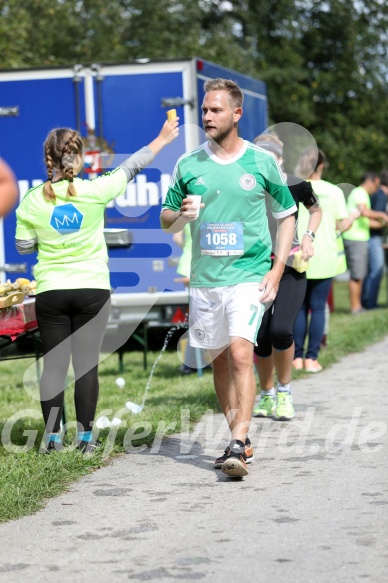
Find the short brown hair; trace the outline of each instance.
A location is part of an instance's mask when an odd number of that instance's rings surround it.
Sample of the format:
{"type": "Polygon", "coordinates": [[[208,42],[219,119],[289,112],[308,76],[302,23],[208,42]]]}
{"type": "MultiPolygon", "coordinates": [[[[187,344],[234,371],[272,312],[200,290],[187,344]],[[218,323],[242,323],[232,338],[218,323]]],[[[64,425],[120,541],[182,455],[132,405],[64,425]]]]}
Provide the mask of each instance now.
{"type": "Polygon", "coordinates": [[[224,90],[228,92],[229,96],[230,102],[233,107],[242,108],[243,104],[244,98],[243,94],[240,88],[234,81],[226,79],[220,78],[212,79],[205,82],[204,87],[205,93],[212,91],[217,91],[224,90]]]}

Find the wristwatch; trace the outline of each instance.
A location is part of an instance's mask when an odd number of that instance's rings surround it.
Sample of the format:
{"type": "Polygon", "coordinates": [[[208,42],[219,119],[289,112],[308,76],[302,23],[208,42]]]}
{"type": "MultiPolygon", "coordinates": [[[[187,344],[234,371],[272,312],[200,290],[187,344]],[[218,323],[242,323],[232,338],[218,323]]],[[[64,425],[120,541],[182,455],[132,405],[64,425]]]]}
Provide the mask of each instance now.
{"type": "Polygon", "coordinates": [[[305,230],[307,231],[303,234],[308,235],[314,242],[315,237],[315,233],[314,232],[310,230],[305,230]]]}

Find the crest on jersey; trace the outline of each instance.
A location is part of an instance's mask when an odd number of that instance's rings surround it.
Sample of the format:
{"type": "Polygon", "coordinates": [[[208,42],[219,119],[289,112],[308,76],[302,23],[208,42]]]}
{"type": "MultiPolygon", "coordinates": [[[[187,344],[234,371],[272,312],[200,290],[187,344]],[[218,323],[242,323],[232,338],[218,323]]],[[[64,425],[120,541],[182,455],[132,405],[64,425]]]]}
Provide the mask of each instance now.
{"type": "Polygon", "coordinates": [[[241,177],[239,182],[241,187],[246,190],[252,190],[256,185],[256,181],[255,177],[251,174],[245,174],[241,177]]]}

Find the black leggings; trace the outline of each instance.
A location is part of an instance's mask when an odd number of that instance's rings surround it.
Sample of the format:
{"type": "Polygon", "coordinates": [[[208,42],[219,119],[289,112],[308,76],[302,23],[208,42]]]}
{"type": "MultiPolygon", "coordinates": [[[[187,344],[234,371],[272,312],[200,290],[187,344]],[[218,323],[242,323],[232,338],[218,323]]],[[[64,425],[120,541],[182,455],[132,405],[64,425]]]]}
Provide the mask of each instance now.
{"type": "Polygon", "coordinates": [[[293,331],[294,325],[305,296],[307,282],[305,273],[299,273],[287,265],[280,281],[279,288],[276,298],[272,306],[264,314],[257,338],[257,346],[254,347],[254,351],[257,356],[265,358],[270,356],[272,352],[272,347],[280,351],[288,349],[293,343],[293,331]]]}
{"type": "Polygon", "coordinates": [[[59,432],[64,400],[64,386],[71,356],[75,375],[75,409],[79,431],[91,431],[97,404],[99,390],[98,377],[98,366],[100,349],[110,312],[110,291],[98,289],[74,289],[70,290],[54,290],[41,293],[36,296],[36,314],[41,337],[44,360],[44,368],[40,383],[40,395],[42,410],[47,432],[59,432]]]}

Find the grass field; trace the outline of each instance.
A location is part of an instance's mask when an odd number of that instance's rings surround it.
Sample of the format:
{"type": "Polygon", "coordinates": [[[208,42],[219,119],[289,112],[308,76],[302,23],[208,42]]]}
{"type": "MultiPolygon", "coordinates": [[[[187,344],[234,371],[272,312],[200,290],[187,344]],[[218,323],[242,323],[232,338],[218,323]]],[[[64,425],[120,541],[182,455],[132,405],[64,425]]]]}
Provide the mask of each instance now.
{"type": "MultiPolygon", "coordinates": [[[[105,444],[100,452],[91,457],[83,456],[71,447],[66,448],[65,453],[46,455],[38,454],[39,447],[43,434],[43,423],[41,415],[37,389],[26,391],[23,385],[24,372],[29,366],[34,375],[34,359],[0,362],[2,384],[0,391],[0,428],[1,432],[0,459],[0,522],[20,517],[40,509],[47,498],[53,496],[66,489],[69,483],[109,462],[111,457],[133,446],[144,444],[151,445],[158,428],[166,433],[179,432],[181,424],[181,409],[190,410],[190,421],[195,423],[207,409],[219,410],[214,393],[211,373],[205,373],[201,379],[194,375],[180,377],[178,370],[180,363],[175,349],[171,348],[163,354],[156,368],[144,410],[137,416],[124,409],[126,401],[141,402],[150,371],[142,370],[142,352],[126,352],[124,358],[125,373],[118,375],[118,355],[111,355],[100,364],[100,395],[97,416],[122,417],[123,427],[101,431],[99,436],[105,444]],[[115,383],[117,376],[123,376],[126,381],[125,388],[119,389],[115,383]]],[[[328,347],[320,353],[319,360],[325,368],[352,352],[356,352],[381,339],[388,333],[388,307],[355,316],[349,314],[347,287],[345,282],[335,282],[334,299],[335,311],[331,314],[328,347]]],[[[73,390],[71,385],[66,391],[66,408],[69,425],[74,421],[73,390]]],[[[386,305],[385,280],[381,290],[380,303],[386,305]]],[[[70,427],[66,439],[71,445],[76,431],[70,427]]],[[[159,353],[153,351],[149,356],[149,363],[153,364],[159,353]]],[[[294,373],[296,378],[306,373],[294,373]]]]}

